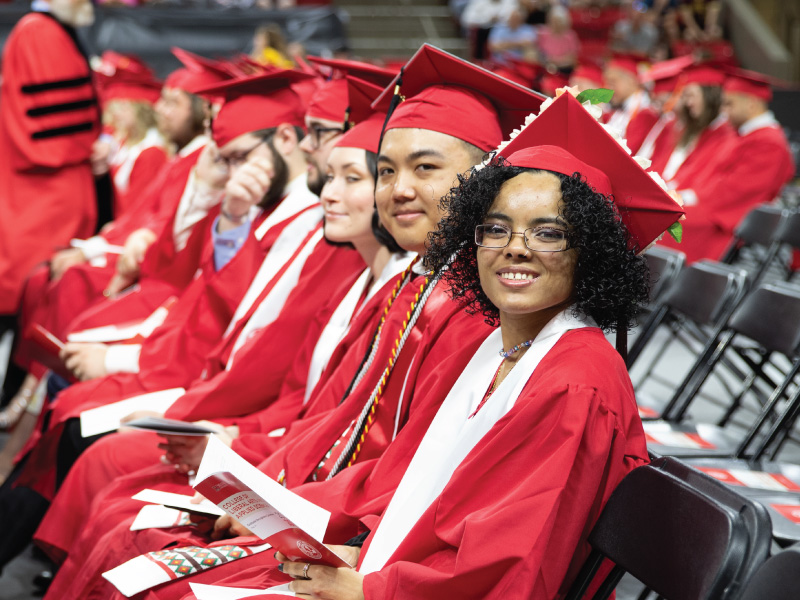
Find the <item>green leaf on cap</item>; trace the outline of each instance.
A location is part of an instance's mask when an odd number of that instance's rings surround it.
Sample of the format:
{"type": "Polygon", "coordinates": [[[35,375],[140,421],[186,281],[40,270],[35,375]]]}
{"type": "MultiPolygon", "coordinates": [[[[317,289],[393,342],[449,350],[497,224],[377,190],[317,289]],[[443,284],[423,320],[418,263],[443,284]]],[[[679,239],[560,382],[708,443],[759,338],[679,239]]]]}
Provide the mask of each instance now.
{"type": "Polygon", "coordinates": [[[597,104],[609,102],[614,94],[613,90],[601,88],[597,89],[588,89],[578,94],[577,98],[578,102],[583,103],[587,101],[591,104],[597,104]]]}
{"type": "Polygon", "coordinates": [[[667,231],[671,236],[677,243],[681,243],[682,239],[682,226],[680,222],[676,222],[670,226],[667,231]]]}

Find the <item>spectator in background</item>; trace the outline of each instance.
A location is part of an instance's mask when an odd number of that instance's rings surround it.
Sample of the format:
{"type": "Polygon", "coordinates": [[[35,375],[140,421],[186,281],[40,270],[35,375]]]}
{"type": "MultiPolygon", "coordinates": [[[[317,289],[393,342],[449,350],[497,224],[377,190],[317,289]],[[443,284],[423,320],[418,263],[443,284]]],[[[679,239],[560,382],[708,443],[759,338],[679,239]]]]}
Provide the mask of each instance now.
{"type": "Polygon", "coordinates": [[[683,34],[688,41],[701,42],[711,41],[720,39],[722,35],[722,30],[719,24],[720,4],[719,0],[679,0],[678,14],[684,27],[683,34]]]}
{"type": "Polygon", "coordinates": [[[639,0],[627,0],[624,4],[626,17],[615,24],[611,34],[611,49],[617,52],[630,52],[650,56],[655,51],[659,38],[659,32],[654,24],[645,4],[639,0]]]}
{"type": "Polygon", "coordinates": [[[532,25],[544,25],[546,22],[546,18],[551,6],[551,2],[548,0],[520,0],[520,7],[527,12],[526,23],[532,25]]]}
{"type": "Polygon", "coordinates": [[[254,34],[252,43],[253,47],[251,57],[260,64],[285,68],[291,68],[295,65],[288,55],[287,43],[280,28],[277,24],[271,23],[257,27],[254,34]]]}
{"type": "Polygon", "coordinates": [[[522,9],[515,9],[511,13],[507,21],[492,28],[488,40],[488,47],[492,57],[496,62],[505,63],[509,58],[523,60],[533,63],[536,59],[536,41],[537,35],[535,27],[524,22],[524,15],[522,9]]]}
{"type": "Polygon", "coordinates": [[[498,24],[507,22],[512,12],[518,8],[518,0],[470,0],[463,12],[461,18],[461,25],[467,30],[472,46],[472,58],[477,59],[483,59],[487,57],[487,43],[492,27],[498,24]]]}
{"type": "Polygon", "coordinates": [[[576,66],[580,47],[580,42],[576,33],[572,28],[571,18],[567,9],[560,5],[556,5],[551,7],[547,15],[547,24],[539,29],[538,44],[541,61],[549,71],[553,72],[557,71],[568,76],[576,66]]]}

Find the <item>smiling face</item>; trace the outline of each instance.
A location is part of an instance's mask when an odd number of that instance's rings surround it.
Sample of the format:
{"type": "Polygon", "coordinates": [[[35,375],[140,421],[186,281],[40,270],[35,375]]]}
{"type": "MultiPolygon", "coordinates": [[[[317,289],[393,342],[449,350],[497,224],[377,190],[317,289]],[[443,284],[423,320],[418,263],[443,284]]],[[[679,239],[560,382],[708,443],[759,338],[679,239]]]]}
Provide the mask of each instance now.
{"type": "Polygon", "coordinates": [[[466,144],[457,138],[442,133],[421,129],[399,128],[386,131],[378,159],[378,175],[375,198],[381,222],[403,249],[424,254],[428,233],[435,230],[442,215],[439,206],[440,200],[456,182],[458,174],[466,171],[475,164],[475,157],[466,144]]]}
{"type": "MultiPolygon", "coordinates": [[[[501,323],[522,319],[549,320],[569,303],[573,292],[577,250],[572,248],[562,252],[532,252],[526,246],[522,235],[514,235],[506,247],[498,249],[479,247],[477,251],[477,262],[481,285],[488,298],[499,309],[501,323]]],[[[484,219],[484,223],[505,225],[515,232],[522,232],[529,228],[545,226],[565,230],[567,225],[559,214],[561,195],[559,178],[549,173],[523,173],[504,183],[484,219]]]]}
{"type": "Polygon", "coordinates": [[[332,150],[327,161],[327,178],[320,197],[325,213],[325,237],[334,242],[348,242],[357,244],[361,241],[376,242],[371,228],[374,202],[374,180],[367,167],[365,150],[357,148],[337,147],[332,150]]]}

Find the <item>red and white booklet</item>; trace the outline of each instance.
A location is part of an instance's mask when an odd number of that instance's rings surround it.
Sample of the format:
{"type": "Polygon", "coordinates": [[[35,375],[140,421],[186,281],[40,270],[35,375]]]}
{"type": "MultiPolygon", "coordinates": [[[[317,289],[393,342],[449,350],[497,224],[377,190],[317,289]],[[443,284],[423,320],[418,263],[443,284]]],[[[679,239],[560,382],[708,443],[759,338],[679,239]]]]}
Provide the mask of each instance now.
{"type": "Polygon", "coordinates": [[[337,567],[351,566],[322,543],[330,516],[329,512],[285,488],[252,465],[215,437],[211,436],[197,473],[194,489],[241,523],[260,538],[268,542],[291,560],[337,567]]]}

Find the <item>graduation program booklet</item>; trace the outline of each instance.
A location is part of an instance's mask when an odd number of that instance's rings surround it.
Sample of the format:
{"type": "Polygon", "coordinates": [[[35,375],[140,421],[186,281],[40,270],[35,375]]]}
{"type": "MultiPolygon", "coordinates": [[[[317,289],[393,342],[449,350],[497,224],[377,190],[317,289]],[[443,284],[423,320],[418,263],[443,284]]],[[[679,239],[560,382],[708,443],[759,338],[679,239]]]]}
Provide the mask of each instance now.
{"type": "Polygon", "coordinates": [[[352,566],[321,543],[330,517],[329,512],[288,490],[252,465],[218,439],[211,436],[196,476],[194,488],[258,536],[293,561],[299,561],[336,567],[347,567],[352,566]]]}
{"type": "Polygon", "coordinates": [[[160,417],[150,417],[144,417],[127,422],[124,426],[136,429],[145,430],[165,435],[190,436],[204,436],[214,433],[216,431],[207,427],[188,422],[160,417]]]}

